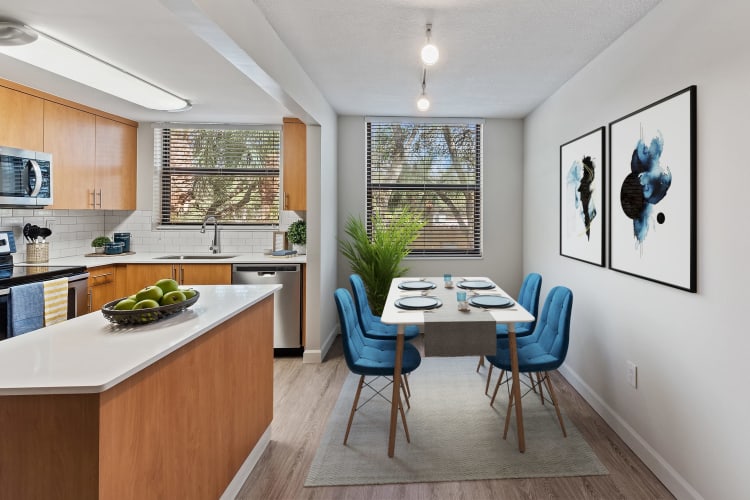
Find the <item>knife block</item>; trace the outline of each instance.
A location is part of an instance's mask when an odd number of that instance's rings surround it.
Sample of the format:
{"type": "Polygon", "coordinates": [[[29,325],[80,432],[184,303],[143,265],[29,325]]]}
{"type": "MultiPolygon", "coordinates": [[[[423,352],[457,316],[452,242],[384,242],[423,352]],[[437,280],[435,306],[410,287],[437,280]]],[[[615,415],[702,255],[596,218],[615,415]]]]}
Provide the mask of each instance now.
{"type": "Polygon", "coordinates": [[[26,263],[45,263],[49,261],[49,243],[45,241],[46,242],[27,243],[26,248],[26,263]]]}

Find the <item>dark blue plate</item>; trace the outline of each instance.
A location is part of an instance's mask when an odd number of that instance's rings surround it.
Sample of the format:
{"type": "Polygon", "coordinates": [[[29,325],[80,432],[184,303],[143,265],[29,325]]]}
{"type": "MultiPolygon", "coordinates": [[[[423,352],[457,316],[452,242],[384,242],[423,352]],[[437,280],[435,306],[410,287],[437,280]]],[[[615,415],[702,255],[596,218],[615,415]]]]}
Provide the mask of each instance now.
{"type": "Polygon", "coordinates": [[[427,290],[436,288],[436,284],[432,282],[428,281],[407,281],[399,283],[398,288],[404,290],[427,290]]]}
{"type": "Polygon", "coordinates": [[[468,299],[468,301],[472,306],[486,308],[507,308],[512,306],[516,303],[512,299],[495,295],[478,295],[468,299]]]}
{"type": "Polygon", "coordinates": [[[410,310],[425,310],[437,308],[442,306],[442,302],[439,298],[431,297],[416,296],[414,297],[403,297],[395,301],[394,304],[398,308],[410,310]]]}
{"type": "Polygon", "coordinates": [[[457,286],[460,288],[474,290],[486,290],[495,288],[495,286],[492,282],[484,280],[465,280],[457,283],[457,286]]]}

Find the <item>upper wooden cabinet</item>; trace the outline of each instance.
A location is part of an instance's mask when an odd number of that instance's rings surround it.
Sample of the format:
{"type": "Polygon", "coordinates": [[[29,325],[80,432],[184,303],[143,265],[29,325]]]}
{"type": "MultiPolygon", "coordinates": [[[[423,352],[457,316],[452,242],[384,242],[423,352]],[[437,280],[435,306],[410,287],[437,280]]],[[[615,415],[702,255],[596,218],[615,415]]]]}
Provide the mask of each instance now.
{"type": "Polygon", "coordinates": [[[9,88],[0,86],[0,135],[0,146],[4,146],[38,151],[42,151],[44,146],[43,133],[44,99],[9,88]]]}
{"type": "Polygon", "coordinates": [[[49,208],[64,209],[91,209],[136,210],[136,182],[137,122],[132,121],[8,81],[0,79],[0,145],[47,152],[53,155],[53,204],[49,208]]]}
{"type": "Polygon", "coordinates": [[[283,210],[306,211],[306,125],[297,118],[284,118],[282,131],[283,151],[283,210]]]}
{"type": "Polygon", "coordinates": [[[49,208],[62,209],[81,209],[94,208],[94,195],[93,188],[95,181],[95,115],[61,104],[44,101],[44,151],[51,153],[53,158],[53,205],[49,208]]]}
{"type": "Polygon", "coordinates": [[[95,126],[96,164],[94,183],[95,199],[99,209],[111,209],[136,210],[136,173],[137,128],[100,116],[96,116],[95,126]]]}

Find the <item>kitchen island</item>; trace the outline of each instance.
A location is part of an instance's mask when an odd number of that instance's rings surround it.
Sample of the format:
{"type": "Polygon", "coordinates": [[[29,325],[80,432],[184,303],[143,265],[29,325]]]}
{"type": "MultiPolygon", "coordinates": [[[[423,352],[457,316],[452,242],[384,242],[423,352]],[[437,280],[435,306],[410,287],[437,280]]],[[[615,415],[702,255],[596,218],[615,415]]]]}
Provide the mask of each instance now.
{"type": "Polygon", "coordinates": [[[4,341],[0,346],[0,418],[4,428],[0,436],[0,498],[112,499],[129,498],[216,498],[237,491],[270,438],[273,401],[273,294],[279,285],[239,286],[196,286],[201,295],[197,303],[185,311],[150,324],[130,327],[115,326],[96,312],[4,341]]]}

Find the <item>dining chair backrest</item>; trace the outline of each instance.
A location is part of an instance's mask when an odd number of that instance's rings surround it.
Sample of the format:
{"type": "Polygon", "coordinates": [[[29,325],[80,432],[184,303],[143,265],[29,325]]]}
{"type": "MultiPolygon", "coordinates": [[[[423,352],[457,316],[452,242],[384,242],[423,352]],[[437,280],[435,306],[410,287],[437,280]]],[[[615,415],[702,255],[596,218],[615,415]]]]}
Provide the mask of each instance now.
{"type": "Polygon", "coordinates": [[[339,320],[342,333],[342,342],[346,362],[350,370],[354,370],[356,361],[360,359],[364,350],[365,342],[355,309],[354,302],[348,290],[339,287],[334,293],[336,303],[339,315],[339,320]]]}
{"type": "Polygon", "coordinates": [[[565,360],[569,344],[570,323],[573,300],[573,295],[571,290],[563,286],[556,286],[548,293],[533,335],[541,348],[558,360],[560,365],[565,360]]]}
{"type": "Polygon", "coordinates": [[[373,325],[376,321],[375,316],[372,312],[369,304],[365,286],[361,277],[357,274],[351,274],[349,279],[354,299],[355,305],[357,309],[360,326],[363,332],[366,332],[373,329],[373,325]]]}
{"type": "Polygon", "coordinates": [[[542,276],[537,273],[529,273],[525,277],[519,292],[518,301],[523,307],[535,317],[534,321],[528,324],[528,330],[533,331],[536,326],[536,318],[538,314],[539,302],[542,280],[542,276]]]}

